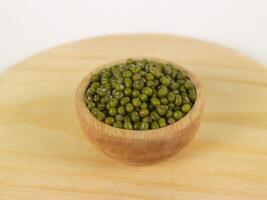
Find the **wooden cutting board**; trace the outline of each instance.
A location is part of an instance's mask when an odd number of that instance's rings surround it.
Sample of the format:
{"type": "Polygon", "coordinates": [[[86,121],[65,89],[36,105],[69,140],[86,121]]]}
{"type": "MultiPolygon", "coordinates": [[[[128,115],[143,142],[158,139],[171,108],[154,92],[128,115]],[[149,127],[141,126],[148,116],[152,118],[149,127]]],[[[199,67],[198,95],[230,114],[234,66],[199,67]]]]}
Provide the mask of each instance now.
{"type": "Polygon", "coordinates": [[[86,200],[90,199],[99,200],[139,199],[146,200],[174,200],[178,199],[203,200],[212,199],[221,200],[267,200],[267,70],[254,61],[232,50],[214,44],[187,38],[164,35],[147,35],[126,35],[102,37],[84,40],[60,46],[43,52],[21,62],[0,76],[0,200],[86,200]],[[93,147],[84,135],[78,123],[75,111],[74,100],[75,88],[84,75],[97,66],[119,59],[139,56],[157,57],[179,63],[195,73],[203,83],[206,93],[206,108],[203,122],[193,142],[180,153],[161,163],[143,167],[127,166],[107,157],[93,147]]]}

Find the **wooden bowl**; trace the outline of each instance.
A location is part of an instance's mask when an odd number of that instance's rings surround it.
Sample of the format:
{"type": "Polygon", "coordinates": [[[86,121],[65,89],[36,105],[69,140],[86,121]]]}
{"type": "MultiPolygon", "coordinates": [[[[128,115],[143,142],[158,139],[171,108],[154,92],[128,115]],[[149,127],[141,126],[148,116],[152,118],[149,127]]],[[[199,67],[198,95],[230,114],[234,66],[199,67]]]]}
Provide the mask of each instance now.
{"type": "Polygon", "coordinates": [[[77,88],[76,95],[76,109],[80,123],[86,135],[92,143],[96,145],[99,149],[107,155],[122,162],[133,165],[144,165],[153,163],[169,157],[179,151],[188,144],[196,133],[200,124],[204,106],[204,99],[202,86],[196,77],[190,72],[176,64],[162,59],[148,58],[165,63],[173,63],[177,68],[181,68],[186,71],[188,76],[193,82],[196,89],[197,97],[194,105],[190,111],[180,120],[172,124],[162,128],[151,130],[139,131],[141,130],[130,130],[115,128],[104,123],[95,118],[86,105],[84,101],[84,95],[90,79],[91,75],[96,73],[102,69],[110,66],[114,64],[126,62],[126,60],[122,60],[103,65],[87,75],[80,83],[77,88]]]}

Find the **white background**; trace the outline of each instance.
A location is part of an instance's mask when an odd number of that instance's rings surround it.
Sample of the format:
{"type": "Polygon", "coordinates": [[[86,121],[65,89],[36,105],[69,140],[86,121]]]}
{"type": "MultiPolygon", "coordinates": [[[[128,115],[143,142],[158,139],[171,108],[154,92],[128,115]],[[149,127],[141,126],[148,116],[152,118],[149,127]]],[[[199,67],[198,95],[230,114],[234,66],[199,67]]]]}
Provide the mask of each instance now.
{"type": "Polygon", "coordinates": [[[219,43],[245,53],[267,67],[267,0],[0,0],[0,72],[25,58],[40,51],[60,44],[79,39],[100,35],[119,33],[153,32],[168,33],[189,36],[219,43]]]}

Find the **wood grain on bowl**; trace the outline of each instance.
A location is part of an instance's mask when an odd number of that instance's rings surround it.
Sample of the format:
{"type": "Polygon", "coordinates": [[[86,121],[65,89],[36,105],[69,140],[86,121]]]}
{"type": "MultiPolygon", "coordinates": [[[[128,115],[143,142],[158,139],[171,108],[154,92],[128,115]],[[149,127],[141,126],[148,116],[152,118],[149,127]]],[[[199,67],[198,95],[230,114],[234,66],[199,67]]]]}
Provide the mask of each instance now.
{"type": "MultiPolygon", "coordinates": [[[[152,60],[159,61],[163,63],[171,63],[178,68],[184,69],[186,71],[189,78],[194,83],[197,95],[196,101],[191,111],[185,115],[182,119],[172,124],[162,128],[151,130],[139,131],[141,130],[128,130],[115,128],[100,121],[89,111],[84,101],[85,91],[89,84],[91,76],[106,67],[126,62],[126,60],[121,60],[106,64],[102,66],[96,67],[96,70],[90,72],[81,82],[77,88],[76,97],[76,107],[80,123],[85,133],[92,142],[107,155],[118,160],[129,164],[138,165],[149,164],[154,163],[170,156],[176,153],[189,143],[195,134],[200,124],[205,102],[204,101],[203,89],[198,79],[190,72],[186,68],[182,67],[175,63],[157,58],[147,58],[152,60]]],[[[142,58],[134,58],[138,60],[142,58]]]]}

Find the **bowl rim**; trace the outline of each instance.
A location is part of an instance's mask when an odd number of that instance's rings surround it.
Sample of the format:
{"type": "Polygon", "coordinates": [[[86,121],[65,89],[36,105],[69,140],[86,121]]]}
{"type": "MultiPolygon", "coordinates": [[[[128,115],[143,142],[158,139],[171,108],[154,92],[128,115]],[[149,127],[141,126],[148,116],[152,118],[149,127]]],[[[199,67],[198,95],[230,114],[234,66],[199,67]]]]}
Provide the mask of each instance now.
{"type": "Polygon", "coordinates": [[[109,67],[116,64],[124,63],[128,58],[113,61],[99,66],[90,71],[81,81],[78,85],[76,92],[75,102],[76,106],[76,110],[78,114],[84,121],[92,126],[96,126],[101,127],[103,134],[113,137],[118,138],[123,138],[141,140],[145,140],[158,139],[162,138],[171,137],[178,134],[183,130],[188,127],[191,123],[201,116],[203,111],[205,102],[204,99],[203,89],[202,85],[196,76],[190,71],[180,65],[168,60],[152,57],[132,57],[130,58],[138,60],[143,59],[153,60],[155,61],[172,64],[179,69],[183,69],[186,73],[190,80],[193,81],[196,91],[197,97],[195,102],[191,110],[182,118],[174,123],[161,128],[156,129],[144,130],[132,130],[116,128],[109,125],[97,119],[90,111],[87,107],[84,98],[85,91],[88,86],[91,76],[105,68],[109,67]]]}

